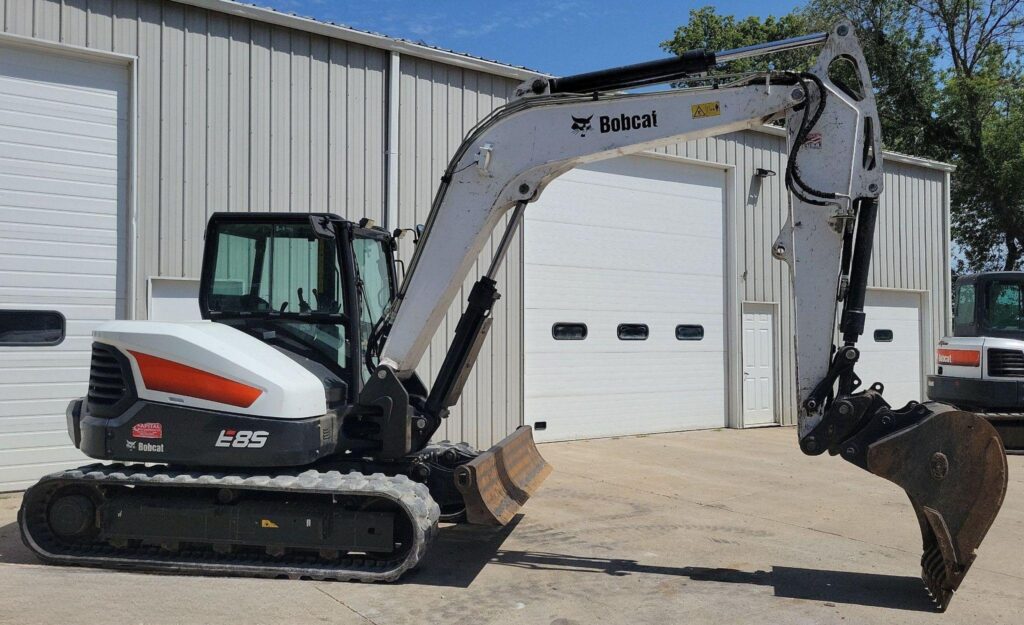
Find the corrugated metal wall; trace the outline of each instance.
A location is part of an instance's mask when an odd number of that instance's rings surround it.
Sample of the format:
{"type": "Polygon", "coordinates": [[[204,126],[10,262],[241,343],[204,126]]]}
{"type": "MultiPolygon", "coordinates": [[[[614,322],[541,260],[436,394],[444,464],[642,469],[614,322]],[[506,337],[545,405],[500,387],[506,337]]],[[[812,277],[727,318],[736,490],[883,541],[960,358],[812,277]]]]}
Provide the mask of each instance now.
{"type": "MultiPolygon", "coordinates": [[[[660,151],[673,155],[735,166],[730,202],[731,208],[737,210],[733,245],[738,252],[739,291],[742,301],[778,303],[780,312],[779,337],[781,342],[777,387],[781,395],[782,422],[790,425],[796,422],[795,327],[791,301],[791,282],[787,266],[770,255],[770,248],[786,218],[788,198],[784,183],[786,138],[769,132],[751,130],[674,145],[660,151]],[[754,174],[757,167],[775,171],[777,175],[761,179],[754,174]]],[[[885,159],[885,184],[876,231],[869,287],[922,290],[928,292],[928,323],[935,341],[943,335],[948,318],[946,283],[948,279],[945,171],[885,159]]],[[[934,364],[930,359],[925,374],[933,372],[934,364]]]]}
{"type": "Polygon", "coordinates": [[[137,56],[137,140],[138,268],[133,285],[138,318],[146,317],[146,278],[150,276],[199,277],[204,226],[210,213],[221,210],[331,211],[350,217],[382,218],[383,112],[386,54],[382,51],[177,4],[152,0],[1,0],[6,2],[4,32],[137,56]]]}
{"type": "MultiPolygon", "coordinates": [[[[355,220],[365,215],[383,224],[386,92],[389,52],[344,41],[161,0],[0,0],[0,29],[8,33],[137,56],[138,98],[137,156],[138,265],[133,285],[137,317],[146,317],[146,279],[151,276],[199,277],[204,227],[212,211],[330,211],[355,220]]],[[[508,98],[513,80],[403,56],[400,86],[399,225],[410,227],[425,220],[436,185],[450,156],[471,124],[508,98]]],[[[515,245],[498,280],[502,293],[489,341],[443,436],[487,447],[521,423],[521,245],[515,245]]],[[[452,315],[434,342],[422,371],[428,383],[444,355],[443,346],[452,335],[457,315],[452,315]]],[[[412,253],[405,243],[402,252],[407,260],[412,253]]]]}

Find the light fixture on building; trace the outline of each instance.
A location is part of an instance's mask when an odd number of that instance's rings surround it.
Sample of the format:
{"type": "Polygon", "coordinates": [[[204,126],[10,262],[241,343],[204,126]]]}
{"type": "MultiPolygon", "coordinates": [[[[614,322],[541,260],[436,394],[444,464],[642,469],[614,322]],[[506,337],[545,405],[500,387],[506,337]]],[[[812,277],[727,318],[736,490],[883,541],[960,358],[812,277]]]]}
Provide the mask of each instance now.
{"type": "Polygon", "coordinates": [[[774,176],[776,175],[776,172],[768,169],[762,168],[757,168],[755,171],[755,175],[760,178],[764,178],[774,176]]]}

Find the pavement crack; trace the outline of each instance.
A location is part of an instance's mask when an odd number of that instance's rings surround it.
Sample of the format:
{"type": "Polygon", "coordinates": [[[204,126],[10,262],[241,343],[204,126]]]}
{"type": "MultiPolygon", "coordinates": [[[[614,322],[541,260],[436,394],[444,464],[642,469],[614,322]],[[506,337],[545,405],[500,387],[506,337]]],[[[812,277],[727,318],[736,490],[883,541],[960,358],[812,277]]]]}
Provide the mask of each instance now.
{"type": "Polygon", "coordinates": [[[320,586],[314,586],[318,591],[335,602],[339,604],[366,622],[375,625],[379,625],[376,621],[360,612],[349,605],[339,598],[329,593],[320,586]]]}

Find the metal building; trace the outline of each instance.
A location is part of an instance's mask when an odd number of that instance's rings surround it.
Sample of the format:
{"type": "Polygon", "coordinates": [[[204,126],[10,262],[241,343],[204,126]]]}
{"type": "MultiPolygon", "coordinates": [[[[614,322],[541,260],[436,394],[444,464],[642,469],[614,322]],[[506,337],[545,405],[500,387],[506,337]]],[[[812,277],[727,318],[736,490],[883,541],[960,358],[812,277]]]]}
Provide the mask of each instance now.
{"type": "MultiPolygon", "coordinates": [[[[223,0],[0,0],[0,308],[60,308],[68,318],[68,339],[57,348],[0,348],[0,490],[25,487],[43,473],[82,462],[63,430],[66,402],[85,393],[91,328],[110,318],[180,318],[191,316],[206,217],[217,210],[331,211],[353,219],[366,216],[390,228],[424,222],[439,177],[462,136],[478,119],[506,101],[515,85],[533,74],[529,70],[223,0]]],[[[784,136],[767,127],[596,165],[557,180],[532,211],[502,270],[494,327],[463,397],[442,435],[486,447],[523,422],[544,425],[538,437],[550,439],[794,421],[795,415],[788,275],[767,253],[784,215],[784,136]],[[672,307],[657,321],[637,305],[621,317],[622,295],[602,287],[603,259],[553,245],[553,236],[575,219],[580,241],[623,246],[610,230],[665,235],[665,251],[687,251],[703,264],[695,287],[682,280],[694,267],[676,259],[667,289],[676,290],[672,307]],[[655,397],[651,377],[621,375],[658,352],[671,363],[662,376],[679,388],[655,397]],[[561,264],[586,280],[570,302],[551,269],[561,264]],[[587,324],[584,341],[556,340],[553,323],[587,324]],[[589,408],[577,402],[588,384],[601,386],[609,399],[589,408]],[[701,411],[683,409],[672,397],[701,395],[701,411]],[[629,332],[649,332],[645,341],[619,340],[619,324],[629,332]],[[698,255],[687,238],[700,223],[698,255]],[[691,221],[679,222],[672,207],[681,207],[691,221]],[[618,356],[587,357],[586,349],[618,356]]],[[[872,296],[883,340],[874,343],[877,374],[911,394],[932,366],[931,346],[948,322],[948,166],[887,153],[887,187],[878,234],[872,296]],[[894,350],[918,352],[921,371],[894,372],[883,365],[894,350]]],[[[427,381],[439,365],[458,316],[450,315],[421,368],[427,381]]],[[[658,266],[650,255],[632,271],[655,294],[658,266]]],[[[402,254],[408,259],[412,243],[403,240],[402,254]]]]}

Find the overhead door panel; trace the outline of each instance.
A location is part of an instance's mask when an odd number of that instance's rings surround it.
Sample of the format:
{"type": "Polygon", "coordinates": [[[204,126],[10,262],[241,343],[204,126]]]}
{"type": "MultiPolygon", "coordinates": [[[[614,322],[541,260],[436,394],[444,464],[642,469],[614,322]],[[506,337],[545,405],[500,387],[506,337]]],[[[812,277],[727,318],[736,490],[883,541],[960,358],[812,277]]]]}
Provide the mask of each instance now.
{"type": "Polygon", "coordinates": [[[57,347],[0,347],[0,490],[22,489],[47,472],[81,463],[85,456],[72,447],[66,433],[64,411],[70,399],[86,394],[92,329],[101,322],[123,315],[126,278],[123,254],[126,234],[129,77],[127,67],[30,48],[0,46],[0,301],[0,309],[57,309],[67,317],[67,339],[57,347]]]}
{"type": "Polygon", "coordinates": [[[856,370],[865,386],[881,381],[885,388],[883,396],[893,407],[901,407],[911,400],[922,401],[921,322],[921,295],[915,292],[876,290],[868,290],[865,304],[866,322],[864,334],[858,344],[861,354],[856,370]]]}
{"type": "Polygon", "coordinates": [[[725,176],[723,171],[672,161],[638,156],[615,159],[573,170],[551,184],[540,201],[528,208],[525,229],[525,422],[536,425],[538,440],[556,440],[724,426],[724,390],[723,205],[725,176]],[[581,340],[560,340],[553,336],[554,324],[585,324],[587,336],[581,340]],[[618,330],[622,323],[644,329],[646,340],[623,340],[618,330]],[[677,339],[676,326],[702,327],[703,338],[677,339]]]}

